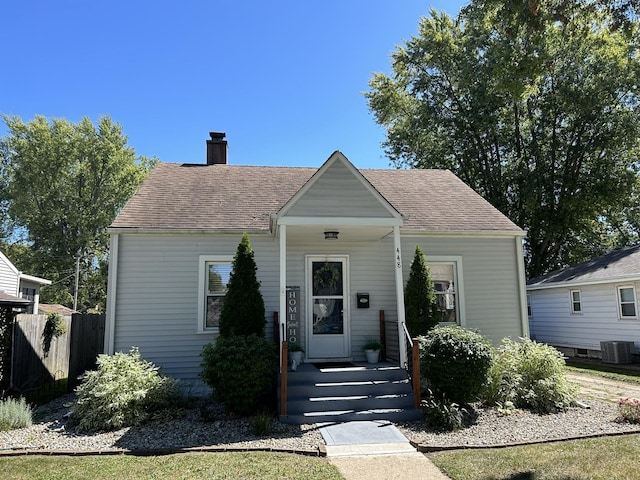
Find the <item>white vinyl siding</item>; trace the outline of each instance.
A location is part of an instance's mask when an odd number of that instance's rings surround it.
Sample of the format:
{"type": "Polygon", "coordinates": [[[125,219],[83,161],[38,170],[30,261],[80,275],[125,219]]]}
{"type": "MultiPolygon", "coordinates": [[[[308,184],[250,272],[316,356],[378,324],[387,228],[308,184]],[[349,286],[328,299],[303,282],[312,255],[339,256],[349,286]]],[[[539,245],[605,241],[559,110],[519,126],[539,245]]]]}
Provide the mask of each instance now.
{"type": "Polygon", "coordinates": [[[349,174],[347,167],[341,162],[335,162],[324,174],[292,207],[287,213],[287,216],[314,217],[348,217],[371,218],[390,218],[391,214],[387,208],[373,198],[371,193],[359,179],[354,175],[349,174]]]}
{"type": "Polygon", "coordinates": [[[11,262],[9,262],[4,255],[0,255],[0,292],[4,292],[10,295],[18,296],[19,274],[11,262]]]}
{"type": "Polygon", "coordinates": [[[572,314],[582,314],[582,309],[581,294],[580,290],[570,290],[570,308],[572,314]]]}
{"type": "Polygon", "coordinates": [[[574,316],[567,307],[567,299],[571,297],[569,287],[561,287],[529,291],[532,309],[530,324],[531,336],[538,341],[561,347],[579,348],[600,351],[600,341],[616,341],[640,338],[640,322],[620,319],[618,296],[618,287],[612,283],[581,285],[580,290],[582,314],[574,316]]]}

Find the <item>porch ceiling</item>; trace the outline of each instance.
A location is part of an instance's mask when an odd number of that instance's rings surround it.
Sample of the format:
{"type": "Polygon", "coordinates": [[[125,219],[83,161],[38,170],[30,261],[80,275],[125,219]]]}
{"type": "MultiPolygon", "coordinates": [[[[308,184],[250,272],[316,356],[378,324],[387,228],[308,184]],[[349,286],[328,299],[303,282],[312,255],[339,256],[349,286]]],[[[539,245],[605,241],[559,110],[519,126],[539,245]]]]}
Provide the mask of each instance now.
{"type": "Polygon", "coordinates": [[[329,226],[306,225],[304,226],[287,226],[287,240],[297,242],[314,243],[320,241],[329,243],[332,245],[338,245],[342,243],[347,243],[370,242],[379,240],[387,236],[393,236],[393,227],[385,226],[347,226],[343,225],[329,226]],[[338,240],[324,240],[324,231],[339,231],[338,240]]]}

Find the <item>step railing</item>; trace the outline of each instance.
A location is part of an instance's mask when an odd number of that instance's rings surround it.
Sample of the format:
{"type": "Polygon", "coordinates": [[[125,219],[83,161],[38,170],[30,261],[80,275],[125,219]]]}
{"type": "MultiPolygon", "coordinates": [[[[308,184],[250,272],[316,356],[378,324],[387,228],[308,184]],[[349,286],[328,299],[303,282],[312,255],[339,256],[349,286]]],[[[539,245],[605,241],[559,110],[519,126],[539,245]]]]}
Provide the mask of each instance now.
{"type": "Polygon", "coordinates": [[[280,371],[281,378],[280,385],[280,416],[287,416],[287,386],[288,378],[287,380],[288,372],[288,344],[285,340],[281,342],[280,371]]]}
{"type": "Polygon", "coordinates": [[[404,322],[403,321],[402,325],[405,336],[404,340],[407,345],[407,363],[405,364],[405,368],[409,374],[412,386],[414,401],[414,408],[420,408],[421,399],[420,384],[420,345],[417,338],[412,338],[404,322]]]}

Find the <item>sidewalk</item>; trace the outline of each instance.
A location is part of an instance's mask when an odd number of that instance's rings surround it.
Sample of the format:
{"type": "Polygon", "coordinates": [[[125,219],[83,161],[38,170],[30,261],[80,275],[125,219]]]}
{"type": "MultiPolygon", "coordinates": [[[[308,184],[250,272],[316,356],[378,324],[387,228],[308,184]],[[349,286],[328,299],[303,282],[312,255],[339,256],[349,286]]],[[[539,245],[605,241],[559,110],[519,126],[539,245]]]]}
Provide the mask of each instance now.
{"type": "Polygon", "coordinates": [[[414,449],[404,435],[391,423],[384,421],[358,421],[338,424],[319,424],[320,431],[325,441],[326,454],[331,464],[335,465],[343,476],[348,480],[450,480],[428,459],[414,449]]]}

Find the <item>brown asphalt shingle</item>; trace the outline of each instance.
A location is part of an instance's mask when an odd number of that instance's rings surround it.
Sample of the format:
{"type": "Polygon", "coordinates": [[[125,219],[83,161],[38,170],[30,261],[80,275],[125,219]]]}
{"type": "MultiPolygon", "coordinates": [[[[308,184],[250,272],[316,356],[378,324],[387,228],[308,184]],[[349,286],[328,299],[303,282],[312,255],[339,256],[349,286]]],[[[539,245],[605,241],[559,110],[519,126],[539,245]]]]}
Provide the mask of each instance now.
{"type": "MultiPolygon", "coordinates": [[[[112,224],[113,228],[224,230],[268,230],[270,216],[276,213],[310,178],[318,169],[312,168],[216,165],[199,165],[159,163],[112,224]]],[[[520,232],[519,228],[449,171],[443,170],[384,170],[362,169],[361,173],[405,218],[403,231],[451,232],[480,231],[520,232]]]]}

